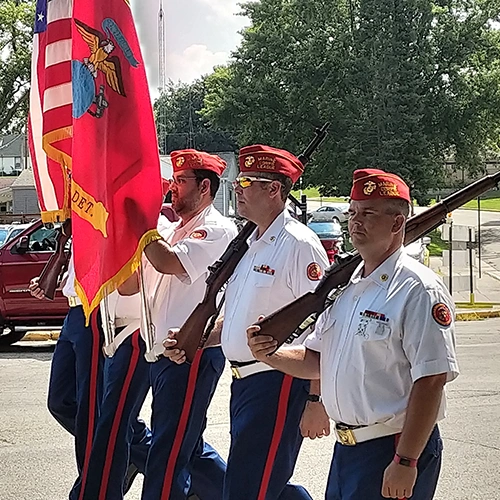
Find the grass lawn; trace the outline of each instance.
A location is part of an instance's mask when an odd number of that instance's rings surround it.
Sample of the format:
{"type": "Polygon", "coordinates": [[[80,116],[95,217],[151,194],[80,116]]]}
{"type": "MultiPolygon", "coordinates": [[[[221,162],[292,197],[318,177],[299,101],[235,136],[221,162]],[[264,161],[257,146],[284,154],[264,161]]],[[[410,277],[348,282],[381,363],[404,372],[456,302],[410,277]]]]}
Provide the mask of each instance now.
{"type": "Polygon", "coordinates": [[[441,240],[441,232],[437,229],[426,235],[431,238],[431,242],[428,246],[430,256],[442,256],[442,251],[448,249],[448,242],[441,240]]]}
{"type": "MultiPolygon", "coordinates": [[[[302,194],[306,195],[308,199],[315,199],[319,200],[320,199],[325,202],[333,202],[331,203],[339,202],[343,203],[347,201],[348,197],[321,197],[317,188],[308,188],[303,190],[302,189],[302,194]]],[[[291,193],[293,196],[300,200],[300,190],[293,190],[291,193]]]]}
{"type": "MultiPolygon", "coordinates": [[[[480,203],[481,210],[500,212],[500,198],[496,192],[496,197],[481,198],[480,203]]],[[[469,202],[460,208],[475,210],[477,210],[478,206],[477,198],[469,202]]]]}

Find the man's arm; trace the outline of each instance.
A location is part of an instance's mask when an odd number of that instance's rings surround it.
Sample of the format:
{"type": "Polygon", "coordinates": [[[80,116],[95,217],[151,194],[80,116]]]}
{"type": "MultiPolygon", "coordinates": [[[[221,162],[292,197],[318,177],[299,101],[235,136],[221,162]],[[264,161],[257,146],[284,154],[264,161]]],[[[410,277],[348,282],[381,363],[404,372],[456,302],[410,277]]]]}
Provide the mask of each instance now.
{"type": "MultiPolygon", "coordinates": [[[[413,384],[406,412],[406,418],[396,451],[399,456],[410,459],[418,459],[423,451],[435,426],[440,405],[444,386],[448,375],[444,373],[420,378],[413,384]]],[[[392,461],[385,470],[382,489],[382,495],[387,498],[394,498],[397,494],[398,498],[408,498],[412,496],[413,489],[417,476],[417,468],[405,466],[392,461]]]]}
{"type": "Polygon", "coordinates": [[[131,277],[126,280],[118,289],[119,294],[123,296],[129,296],[134,295],[139,292],[139,285],[138,274],[134,273],[131,277]]]}
{"type": "MultiPolygon", "coordinates": [[[[316,401],[308,400],[301,419],[300,426],[301,433],[303,437],[309,437],[310,439],[321,438],[321,437],[330,435],[330,420],[327,414],[324,406],[321,400],[316,401]]],[[[309,394],[314,398],[316,396],[321,397],[320,379],[311,381],[309,394]]]]}
{"type": "Polygon", "coordinates": [[[272,355],[271,354],[276,348],[277,342],[271,337],[257,334],[260,329],[260,326],[252,325],[247,330],[247,339],[248,345],[253,355],[257,360],[265,363],[280,371],[291,375],[295,377],[312,380],[319,379],[320,375],[320,358],[319,353],[311,350],[302,345],[282,347],[272,355]]]}
{"type": "Polygon", "coordinates": [[[186,273],[185,269],[178,257],[169,244],[163,240],[158,240],[151,243],[145,247],[144,252],[146,256],[155,269],[162,274],[181,275],[186,273]]]}

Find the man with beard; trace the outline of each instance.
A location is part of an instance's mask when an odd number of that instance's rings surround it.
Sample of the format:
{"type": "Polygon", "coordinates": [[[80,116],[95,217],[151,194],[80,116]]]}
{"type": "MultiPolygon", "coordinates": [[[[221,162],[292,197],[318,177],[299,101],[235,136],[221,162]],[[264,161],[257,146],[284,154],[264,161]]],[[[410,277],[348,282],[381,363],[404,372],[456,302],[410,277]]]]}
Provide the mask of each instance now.
{"type": "MultiPolygon", "coordinates": [[[[155,329],[155,351],[160,358],[149,367],[153,398],[152,409],[152,442],[147,464],[142,498],[148,500],[185,499],[191,491],[204,500],[220,500],[223,484],[225,464],[214,450],[203,444],[202,434],[206,425],[206,413],[226,361],[219,345],[206,349],[196,363],[179,366],[163,356],[163,343],[170,329],[181,326],[204,296],[209,266],[217,260],[237,233],[235,225],[216,210],[213,203],[226,164],[220,157],[203,152],[190,149],[172,152],[173,178],[171,182],[172,206],[181,220],[160,232],[163,238],[146,246],[143,269],[147,302],[155,329]],[[202,459],[192,460],[199,455],[203,449],[202,459]]],[[[139,290],[136,277],[122,286],[119,293],[130,294],[139,290]]]]}

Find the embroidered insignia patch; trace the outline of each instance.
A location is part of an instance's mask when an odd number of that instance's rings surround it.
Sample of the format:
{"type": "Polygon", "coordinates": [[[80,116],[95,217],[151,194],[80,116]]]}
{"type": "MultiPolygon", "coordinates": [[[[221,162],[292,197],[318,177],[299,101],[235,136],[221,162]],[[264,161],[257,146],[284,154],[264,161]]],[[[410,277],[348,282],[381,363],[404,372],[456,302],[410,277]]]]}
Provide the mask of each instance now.
{"type": "Polygon", "coordinates": [[[276,271],[269,266],[267,265],[262,265],[260,266],[254,266],[253,270],[256,272],[269,275],[274,275],[276,271]]]}
{"type": "Polygon", "coordinates": [[[193,232],[192,232],[190,236],[190,238],[202,240],[206,238],[207,236],[207,231],[203,230],[197,230],[193,232]]]}
{"type": "Polygon", "coordinates": [[[370,195],[375,191],[377,187],[376,183],[375,183],[371,181],[367,181],[364,185],[363,191],[365,195],[370,195]]]}
{"type": "Polygon", "coordinates": [[[321,279],[322,275],[322,270],[319,264],[315,262],[313,262],[308,265],[307,270],[307,276],[309,280],[314,281],[318,281],[321,279]]]}
{"type": "Polygon", "coordinates": [[[446,327],[451,325],[452,319],[452,315],[450,309],[443,303],[438,303],[433,306],[432,311],[432,316],[435,321],[440,325],[446,327]]]}

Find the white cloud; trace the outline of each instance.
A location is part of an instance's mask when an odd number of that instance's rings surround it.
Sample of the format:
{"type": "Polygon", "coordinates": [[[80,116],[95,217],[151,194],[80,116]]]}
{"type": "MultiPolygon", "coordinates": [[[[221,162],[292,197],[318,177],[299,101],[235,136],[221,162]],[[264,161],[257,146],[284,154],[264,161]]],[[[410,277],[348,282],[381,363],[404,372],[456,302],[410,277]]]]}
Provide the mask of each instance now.
{"type": "Polygon", "coordinates": [[[230,17],[237,13],[241,10],[240,5],[239,7],[240,0],[200,0],[200,2],[209,6],[214,12],[218,16],[225,18],[230,17]]]}
{"type": "Polygon", "coordinates": [[[211,72],[214,66],[226,63],[229,57],[229,52],[211,52],[206,45],[198,44],[193,44],[185,49],[180,53],[171,53],[167,54],[167,77],[174,81],[192,82],[193,80],[211,72]]]}

